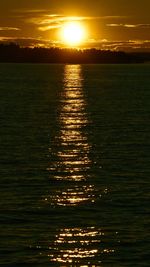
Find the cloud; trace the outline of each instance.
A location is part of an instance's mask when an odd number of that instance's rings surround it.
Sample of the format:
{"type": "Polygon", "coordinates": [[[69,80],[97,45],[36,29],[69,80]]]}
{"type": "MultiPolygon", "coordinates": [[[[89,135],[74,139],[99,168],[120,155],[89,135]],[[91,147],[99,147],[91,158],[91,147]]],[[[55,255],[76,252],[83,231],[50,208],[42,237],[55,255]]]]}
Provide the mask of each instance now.
{"type": "MultiPolygon", "coordinates": [[[[141,40],[115,41],[110,41],[106,39],[99,40],[91,39],[84,43],[81,48],[91,48],[91,47],[103,50],[122,51],[129,52],[133,52],[137,51],[142,52],[140,51],[150,52],[150,40],[141,40]]],[[[0,42],[7,43],[13,42],[18,44],[22,47],[62,47],[62,46],[61,42],[52,40],[49,40],[41,38],[34,38],[30,37],[28,38],[24,37],[20,38],[14,37],[0,37],[0,42]]]]}
{"type": "Polygon", "coordinates": [[[67,16],[60,14],[51,14],[50,11],[46,10],[33,10],[33,14],[31,9],[30,11],[29,9],[28,17],[25,16],[24,19],[26,23],[30,23],[36,25],[39,30],[41,31],[45,31],[53,29],[62,27],[63,24],[69,21],[81,21],[94,20],[98,20],[113,19],[111,18],[116,19],[120,18],[120,16],[67,16]]]}
{"type": "Polygon", "coordinates": [[[150,52],[150,40],[132,40],[124,41],[120,40],[116,41],[112,41],[105,39],[97,40],[99,39],[91,39],[84,43],[84,48],[87,48],[92,47],[97,49],[106,50],[118,51],[133,52],[142,52],[140,51],[150,52]]]}
{"type": "Polygon", "coordinates": [[[141,28],[150,28],[150,24],[137,24],[136,27],[141,28]]]}
{"type": "Polygon", "coordinates": [[[97,43],[97,47],[101,49],[107,50],[120,51],[132,52],[135,51],[149,51],[150,53],[150,40],[137,40],[119,41],[114,41],[102,40],[98,42],[97,43]]]}
{"type": "Polygon", "coordinates": [[[0,31],[19,31],[20,29],[19,28],[11,27],[0,27],[0,31]]]}
{"type": "Polygon", "coordinates": [[[23,8],[25,9],[16,9],[12,11],[15,13],[20,13],[18,14],[22,13],[20,14],[26,14],[24,15],[31,13],[44,13],[48,11],[45,9],[27,9],[23,8]]]}
{"type": "Polygon", "coordinates": [[[107,20],[112,19],[117,20],[121,18],[125,18],[127,17],[118,15],[110,16],[107,15],[103,16],[67,16],[63,14],[55,13],[54,14],[55,11],[51,9],[30,9],[24,8],[22,9],[17,9],[13,10],[13,17],[20,19],[21,21],[26,23],[27,24],[31,24],[36,27],[39,31],[47,31],[62,27],[64,23],[68,22],[69,21],[81,21],[96,20],[94,21],[103,20],[107,20]]]}
{"type": "Polygon", "coordinates": [[[106,26],[111,27],[117,27],[132,28],[141,28],[139,29],[143,28],[145,29],[148,28],[146,29],[150,28],[150,24],[120,24],[112,23],[110,24],[106,24],[106,26]]]}
{"type": "Polygon", "coordinates": [[[50,14],[52,15],[47,14],[46,15],[39,17],[28,18],[27,21],[29,23],[35,24],[38,28],[41,31],[45,31],[50,30],[55,28],[59,28],[62,27],[63,24],[69,21],[77,21],[90,20],[94,18],[90,17],[86,17],[80,16],[81,17],[69,16],[65,16],[57,14],[50,14]]]}
{"type": "Polygon", "coordinates": [[[0,37],[0,43],[15,43],[21,46],[22,47],[53,47],[60,46],[57,41],[44,39],[42,38],[22,37],[21,38],[15,37],[7,37],[3,36],[5,37],[0,37]]]}

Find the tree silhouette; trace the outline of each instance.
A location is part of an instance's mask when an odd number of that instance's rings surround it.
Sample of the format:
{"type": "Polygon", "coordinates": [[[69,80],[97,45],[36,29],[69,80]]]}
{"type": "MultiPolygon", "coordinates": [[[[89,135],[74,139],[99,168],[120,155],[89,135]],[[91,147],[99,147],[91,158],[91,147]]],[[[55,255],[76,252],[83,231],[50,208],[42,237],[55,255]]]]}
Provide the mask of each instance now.
{"type": "Polygon", "coordinates": [[[64,64],[68,63],[77,64],[96,64],[101,63],[99,64],[116,63],[116,64],[123,63],[141,63],[145,61],[150,60],[150,52],[145,57],[144,54],[132,53],[118,52],[107,50],[94,49],[96,48],[77,50],[79,49],[53,48],[55,47],[47,48],[41,48],[37,47],[31,48],[28,47],[22,48],[18,45],[14,43],[6,44],[0,43],[0,62],[8,62],[21,63],[25,62],[36,63],[60,63],[64,64]]]}

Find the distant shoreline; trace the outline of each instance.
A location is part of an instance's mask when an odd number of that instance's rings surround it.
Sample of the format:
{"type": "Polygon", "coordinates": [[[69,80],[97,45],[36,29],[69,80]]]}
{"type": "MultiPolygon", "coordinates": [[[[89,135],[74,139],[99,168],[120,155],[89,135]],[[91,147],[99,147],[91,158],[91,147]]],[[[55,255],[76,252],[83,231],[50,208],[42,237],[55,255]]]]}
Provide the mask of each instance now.
{"type": "Polygon", "coordinates": [[[0,44],[0,63],[35,63],[64,64],[123,64],[150,63],[150,53],[129,53],[121,51],[101,50],[95,49],[95,48],[79,50],[77,49],[57,48],[53,47],[49,48],[44,48],[36,47],[32,48],[26,47],[20,47],[19,45],[12,43],[8,44],[0,44]]]}

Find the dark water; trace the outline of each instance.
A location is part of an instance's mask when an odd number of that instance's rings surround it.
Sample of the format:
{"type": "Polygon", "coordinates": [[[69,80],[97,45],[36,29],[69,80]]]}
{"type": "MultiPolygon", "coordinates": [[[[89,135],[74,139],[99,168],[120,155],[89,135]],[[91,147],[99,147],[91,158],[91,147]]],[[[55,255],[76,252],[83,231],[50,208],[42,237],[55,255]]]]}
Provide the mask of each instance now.
{"type": "Polygon", "coordinates": [[[150,65],[30,65],[0,64],[0,122],[1,126],[0,141],[1,167],[0,190],[1,204],[0,202],[1,242],[0,249],[1,253],[0,266],[83,266],[119,267],[126,266],[150,266],[149,257],[150,246],[149,241],[149,229],[150,219],[149,215],[150,137],[150,65]]]}

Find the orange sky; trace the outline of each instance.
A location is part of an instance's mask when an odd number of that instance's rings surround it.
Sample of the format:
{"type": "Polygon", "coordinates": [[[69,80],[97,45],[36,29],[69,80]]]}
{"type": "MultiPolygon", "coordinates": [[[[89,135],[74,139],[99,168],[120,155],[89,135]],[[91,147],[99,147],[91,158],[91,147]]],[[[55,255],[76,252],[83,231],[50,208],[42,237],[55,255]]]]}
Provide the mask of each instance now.
{"type": "Polygon", "coordinates": [[[46,46],[62,46],[62,41],[58,33],[59,31],[70,17],[76,17],[76,20],[80,21],[87,28],[88,34],[86,39],[82,47],[95,47],[103,49],[107,49],[131,51],[150,51],[150,18],[149,14],[150,6],[150,0],[95,0],[91,1],[85,0],[78,0],[74,1],[66,0],[29,0],[31,1],[23,0],[5,0],[0,2],[0,41],[15,41],[22,45],[37,46],[37,45],[46,46]]]}

